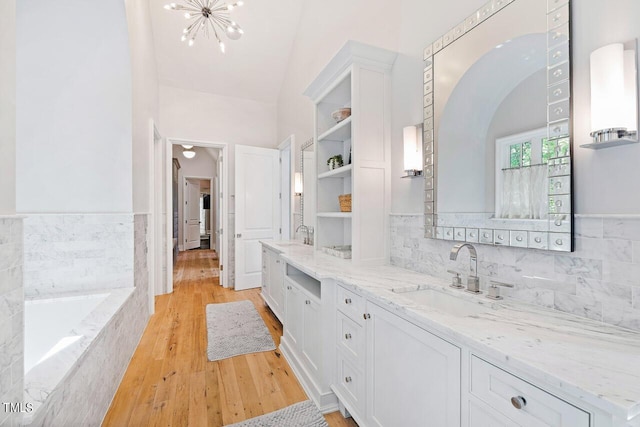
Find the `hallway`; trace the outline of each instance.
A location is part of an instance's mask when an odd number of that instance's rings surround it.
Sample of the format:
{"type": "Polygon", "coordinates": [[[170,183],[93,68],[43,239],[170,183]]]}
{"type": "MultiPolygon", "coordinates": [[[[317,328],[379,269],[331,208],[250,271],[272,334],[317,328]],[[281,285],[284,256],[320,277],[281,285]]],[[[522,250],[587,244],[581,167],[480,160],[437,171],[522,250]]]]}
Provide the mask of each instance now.
{"type": "MultiPolygon", "coordinates": [[[[282,332],[282,325],[264,305],[258,289],[236,292],[218,286],[218,261],[214,251],[194,250],[180,253],[174,272],[174,293],[156,297],[156,312],[150,320],[104,420],[103,426],[220,426],[237,422],[279,409],[307,398],[287,363],[277,350],[239,356],[216,362],[208,362],[206,355],[205,305],[248,299],[254,303],[278,346],[282,332]]],[[[330,426],[357,426],[351,419],[346,420],[337,412],[325,416],[330,426]]]]}

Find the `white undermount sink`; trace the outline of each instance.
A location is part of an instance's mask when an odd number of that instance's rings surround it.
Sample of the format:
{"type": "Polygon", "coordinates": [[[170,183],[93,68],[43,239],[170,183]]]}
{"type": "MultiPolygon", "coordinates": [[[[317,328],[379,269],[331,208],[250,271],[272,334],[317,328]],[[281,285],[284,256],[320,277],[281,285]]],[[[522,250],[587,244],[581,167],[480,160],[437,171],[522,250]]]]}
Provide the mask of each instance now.
{"type": "Polygon", "coordinates": [[[498,305],[489,301],[471,301],[464,298],[453,295],[427,287],[411,286],[412,287],[393,288],[392,291],[409,299],[415,303],[433,308],[439,311],[459,316],[464,316],[481,314],[491,312],[499,308],[498,305]]]}

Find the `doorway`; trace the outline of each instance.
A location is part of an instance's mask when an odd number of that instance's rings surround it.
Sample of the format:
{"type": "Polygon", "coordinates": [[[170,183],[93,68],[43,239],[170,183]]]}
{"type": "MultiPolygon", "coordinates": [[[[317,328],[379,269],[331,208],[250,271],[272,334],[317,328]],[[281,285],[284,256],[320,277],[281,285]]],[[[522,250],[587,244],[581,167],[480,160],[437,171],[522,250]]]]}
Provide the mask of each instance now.
{"type": "Polygon", "coordinates": [[[215,205],[216,197],[214,194],[212,204],[212,191],[214,179],[213,176],[209,177],[183,176],[182,197],[177,198],[184,201],[180,204],[184,207],[182,215],[178,217],[178,222],[183,228],[181,235],[185,237],[181,241],[183,247],[179,251],[184,251],[194,249],[205,249],[216,250],[215,241],[212,237],[212,225],[215,224],[216,207],[215,205]]]}
{"type": "Polygon", "coordinates": [[[169,242],[173,241],[174,230],[176,235],[175,243],[167,248],[165,256],[168,261],[167,276],[169,292],[173,292],[173,252],[199,248],[216,251],[220,266],[220,286],[229,287],[228,271],[224,267],[228,262],[228,239],[222,237],[227,236],[228,222],[228,202],[226,198],[228,185],[227,144],[174,138],[167,138],[165,169],[167,176],[165,187],[166,213],[167,211],[165,235],[170,237],[169,242]],[[173,179],[172,170],[175,163],[179,164],[177,175],[177,197],[173,197],[176,191],[171,184],[173,179]],[[185,151],[195,152],[188,157],[182,153],[185,151]]]}

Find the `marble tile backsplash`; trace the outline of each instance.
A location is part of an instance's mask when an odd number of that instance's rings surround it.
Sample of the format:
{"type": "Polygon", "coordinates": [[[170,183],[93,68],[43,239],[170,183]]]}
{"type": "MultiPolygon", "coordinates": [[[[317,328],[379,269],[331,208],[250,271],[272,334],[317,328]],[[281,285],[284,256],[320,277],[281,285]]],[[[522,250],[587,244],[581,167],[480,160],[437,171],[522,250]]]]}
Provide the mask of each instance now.
{"type": "MultiPolygon", "coordinates": [[[[24,304],[23,281],[23,253],[22,249],[23,235],[23,222],[22,218],[4,216],[0,218],[0,403],[23,403],[24,359],[24,304]]],[[[19,412],[11,412],[2,404],[0,408],[0,426],[18,426],[21,415],[19,412]]]]}
{"type": "Polygon", "coordinates": [[[76,291],[128,287],[133,286],[133,226],[133,214],[38,214],[27,216],[24,221],[24,272],[25,296],[30,297],[76,291]]]}
{"type": "MultiPolygon", "coordinates": [[[[514,289],[502,288],[502,294],[508,297],[640,331],[640,216],[575,216],[575,251],[571,253],[555,253],[537,250],[477,245],[478,255],[478,271],[481,281],[481,287],[486,290],[491,280],[512,284],[514,289]]],[[[423,215],[391,215],[391,263],[396,266],[445,278],[452,277],[446,270],[453,269],[467,274],[469,267],[469,259],[467,253],[461,253],[457,261],[449,261],[449,251],[455,242],[429,239],[424,238],[423,215]]]]}

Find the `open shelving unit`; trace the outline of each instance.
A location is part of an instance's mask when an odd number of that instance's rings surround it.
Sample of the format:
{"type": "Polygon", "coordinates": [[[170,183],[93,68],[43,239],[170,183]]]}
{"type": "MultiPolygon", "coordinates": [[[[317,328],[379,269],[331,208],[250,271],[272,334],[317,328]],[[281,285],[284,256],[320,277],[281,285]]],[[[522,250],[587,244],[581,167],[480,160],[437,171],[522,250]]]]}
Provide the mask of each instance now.
{"type": "Polygon", "coordinates": [[[349,41],[335,56],[304,93],[314,101],[315,143],[315,153],[317,173],[316,187],[316,227],[315,242],[317,251],[326,246],[352,245],[352,261],[359,263],[384,263],[388,260],[389,246],[388,237],[390,202],[390,72],[396,57],[396,53],[355,42],[349,41]],[[338,196],[352,194],[352,212],[341,212],[338,196]],[[332,116],[333,111],[346,107],[351,107],[351,116],[337,123],[332,116]],[[342,155],[344,166],[331,170],[327,164],[329,158],[338,154],[342,155]]]}

